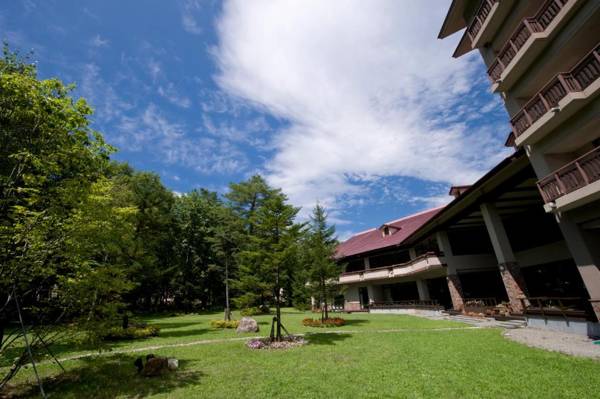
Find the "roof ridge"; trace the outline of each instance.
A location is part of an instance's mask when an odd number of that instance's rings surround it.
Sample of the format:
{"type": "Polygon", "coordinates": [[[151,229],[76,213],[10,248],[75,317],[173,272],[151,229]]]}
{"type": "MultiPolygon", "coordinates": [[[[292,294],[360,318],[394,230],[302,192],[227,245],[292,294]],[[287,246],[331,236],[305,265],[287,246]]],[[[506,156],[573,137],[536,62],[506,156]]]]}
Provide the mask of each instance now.
{"type": "Polygon", "coordinates": [[[442,205],[437,207],[428,209],[420,212],[405,216],[401,218],[391,221],[383,223],[385,225],[399,222],[408,219],[436,210],[440,209],[445,207],[447,205],[442,205]]]}

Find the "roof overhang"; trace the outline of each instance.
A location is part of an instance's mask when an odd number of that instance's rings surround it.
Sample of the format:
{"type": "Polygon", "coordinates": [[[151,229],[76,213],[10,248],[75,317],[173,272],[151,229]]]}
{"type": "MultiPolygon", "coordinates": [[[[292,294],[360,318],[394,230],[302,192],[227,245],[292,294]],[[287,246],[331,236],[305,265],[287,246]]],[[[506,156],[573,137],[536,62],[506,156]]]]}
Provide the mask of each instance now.
{"type": "Polygon", "coordinates": [[[421,240],[426,238],[436,231],[443,228],[469,209],[503,186],[512,178],[526,169],[530,164],[524,150],[520,149],[502,161],[465,191],[420,228],[404,240],[405,245],[414,244],[421,240]]]}
{"type": "Polygon", "coordinates": [[[439,40],[445,38],[458,31],[466,27],[466,22],[463,16],[465,9],[468,0],[453,0],[451,4],[448,12],[445,18],[438,36],[439,40]]]}

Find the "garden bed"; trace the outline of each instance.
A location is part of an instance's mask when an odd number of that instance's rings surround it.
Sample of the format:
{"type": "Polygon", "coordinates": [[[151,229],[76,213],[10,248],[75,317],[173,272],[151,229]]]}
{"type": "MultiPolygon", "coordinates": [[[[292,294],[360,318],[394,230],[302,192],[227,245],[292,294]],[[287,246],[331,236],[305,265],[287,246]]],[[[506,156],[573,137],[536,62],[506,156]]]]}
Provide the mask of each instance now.
{"type": "Polygon", "coordinates": [[[345,319],[337,317],[333,318],[329,318],[324,320],[318,319],[307,318],[303,319],[302,324],[308,327],[339,327],[345,325],[346,323],[345,319]]]}
{"type": "Polygon", "coordinates": [[[302,336],[294,335],[288,335],[290,336],[282,337],[282,341],[276,341],[269,338],[257,338],[251,339],[246,342],[246,346],[251,349],[287,349],[295,347],[302,346],[308,343],[302,336]]]}

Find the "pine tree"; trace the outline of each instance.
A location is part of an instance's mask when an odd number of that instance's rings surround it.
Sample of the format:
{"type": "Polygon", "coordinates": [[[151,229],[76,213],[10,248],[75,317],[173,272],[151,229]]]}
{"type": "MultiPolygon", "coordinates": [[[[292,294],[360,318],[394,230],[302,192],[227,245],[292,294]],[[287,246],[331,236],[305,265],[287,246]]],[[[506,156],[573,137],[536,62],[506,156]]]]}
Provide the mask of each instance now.
{"type": "Polygon", "coordinates": [[[263,206],[256,210],[254,221],[254,229],[247,249],[240,254],[240,273],[238,285],[245,293],[242,297],[244,300],[257,299],[261,296],[269,297],[276,308],[276,313],[271,332],[271,338],[278,341],[282,338],[281,304],[284,296],[292,293],[284,293],[282,288],[287,285],[290,273],[290,269],[295,262],[293,256],[299,238],[300,225],[294,223],[294,219],[299,209],[287,204],[287,197],[283,194],[277,193],[264,201],[263,206]]]}
{"type": "Polygon", "coordinates": [[[323,207],[317,204],[310,219],[309,229],[307,234],[308,236],[305,242],[305,254],[304,258],[309,281],[309,286],[313,296],[318,298],[321,309],[321,319],[324,320],[328,318],[329,307],[339,290],[337,282],[341,269],[334,259],[336,247],[338,242],[335,236],[335,227],[327,225],[327,215],[323,207]]]}

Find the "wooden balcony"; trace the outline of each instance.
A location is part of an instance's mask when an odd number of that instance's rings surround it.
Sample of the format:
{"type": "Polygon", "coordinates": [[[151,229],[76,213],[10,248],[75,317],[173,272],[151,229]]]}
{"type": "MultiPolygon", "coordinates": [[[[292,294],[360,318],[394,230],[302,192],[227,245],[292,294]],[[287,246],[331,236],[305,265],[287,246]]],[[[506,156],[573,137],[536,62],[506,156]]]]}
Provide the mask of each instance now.
{"type": "Polygon", "coordinates": [[[482,0],[480,5],[475,14],[471,22],[467,28],[466,32],[471,42],[474,42],[490,12],[494,4],[500,0],[482,0]]]}
{"type": "Polygon", "coordinates": [[[356,283],[365,281],[386,280],[393,278],[407,276],[437,269],[442,269],[444,266],[438,255],[432,252],[428,252],[405,263],[356,271],[342,273],[339,278],[339,284],[345,284],[356,283]]]}
{"type": "Polygon", "coordinates": [[[600,45],[598,45],[587,55],[569,72],[558,74],[535,95],[524,106],[511,120],[512,129],[517,138],[545,114],[558,106],[560,101],[570,93],[582,92],[600,77],[600,45]]]}
{"type": "Polygon", "coordinates": [[[540,180],[537,184],[545,203],[551,202],[562,196],[588,185],[596,181],[600,180],[600,147],[596,147],[591,151],[559,169],[550,175],[540,180]]]}
{"type": "Polygon", "coordinates": [[[500,51],[497,57],[488,70],[489,79],[494,83],[501,78],[502,73],[533,34],[539,32],[543,32],[551,23],[566,4],[576,0],[547,0],[538,11],[535,16],[529,18],[525,18],[517,27],[507,42],[500,51]]]}

